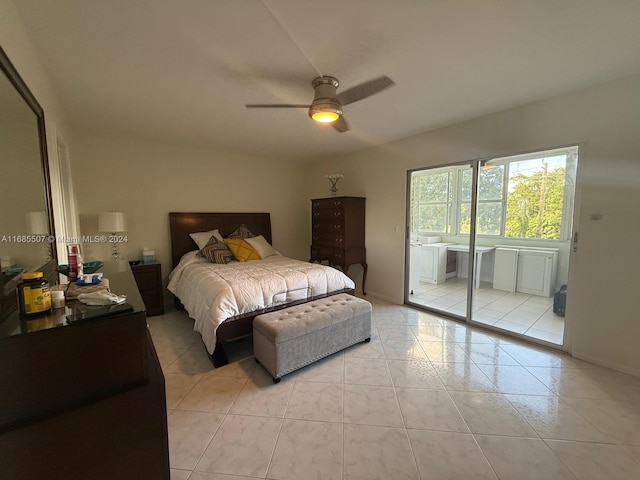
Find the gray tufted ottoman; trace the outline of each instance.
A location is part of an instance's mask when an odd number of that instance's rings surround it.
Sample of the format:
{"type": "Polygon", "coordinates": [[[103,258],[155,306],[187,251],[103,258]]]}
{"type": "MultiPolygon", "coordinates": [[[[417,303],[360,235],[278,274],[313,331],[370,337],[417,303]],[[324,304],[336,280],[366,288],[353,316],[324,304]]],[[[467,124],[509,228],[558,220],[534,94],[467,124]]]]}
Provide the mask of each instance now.
{"type": "Polygon", "coordinates": [[[276,384],[284,374],[285,375],[327,356],[360,342],[369,342],[371,335],[371,317],[372,307],[369,302],[347,294],[339,294],[281,310],[257,316],[253,323],[253,337],[255,358],[272,376],[276,384]]]}

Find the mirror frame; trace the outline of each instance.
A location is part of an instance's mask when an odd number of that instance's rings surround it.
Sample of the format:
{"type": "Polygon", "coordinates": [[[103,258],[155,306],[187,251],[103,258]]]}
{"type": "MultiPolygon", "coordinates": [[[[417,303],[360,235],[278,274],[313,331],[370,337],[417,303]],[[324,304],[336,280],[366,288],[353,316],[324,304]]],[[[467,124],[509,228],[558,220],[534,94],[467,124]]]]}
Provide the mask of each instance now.
{"type": "MultiPolygon", "coordinates": [[[[49,226],[50,235],[55,236],[55,228],[54,224],[50,174],[45,126],[44,111],[24,81],[19,74],[2,47],[0,45],[0,68],[7,78],[37,117],[37,124],[41,162],[43,173],[44,193],[49,226]]],[[[50,243],[51,253],[52,260],[48,261],[43,265],[37,267],[44,272],[44,277],[50,280],[57,279],[57,254],[56,241],[50,243]]]]}

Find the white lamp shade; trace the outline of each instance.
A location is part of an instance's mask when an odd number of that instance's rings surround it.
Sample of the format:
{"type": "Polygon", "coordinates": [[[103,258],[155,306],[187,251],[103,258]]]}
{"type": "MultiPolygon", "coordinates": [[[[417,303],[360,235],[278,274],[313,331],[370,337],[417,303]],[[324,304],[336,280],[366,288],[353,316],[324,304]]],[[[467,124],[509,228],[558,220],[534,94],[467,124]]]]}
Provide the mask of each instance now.
{"type": "Polygon", "coordinates": [[[34,235],[42,235],[49,234],[49,225],[47,213],[44,211],[37,211],[33,212],[27,212],[27,226],[29,234],[34,235]]]}
{"type": "Polygon", "coordinates": [[[104,212],[100,213],[98,223],[98,230],[101,232],[108,232],[112,233],[119,232],[123,232],[127,230],[126,224],[126,220],[124,212],[113,212],[104,212]]]}

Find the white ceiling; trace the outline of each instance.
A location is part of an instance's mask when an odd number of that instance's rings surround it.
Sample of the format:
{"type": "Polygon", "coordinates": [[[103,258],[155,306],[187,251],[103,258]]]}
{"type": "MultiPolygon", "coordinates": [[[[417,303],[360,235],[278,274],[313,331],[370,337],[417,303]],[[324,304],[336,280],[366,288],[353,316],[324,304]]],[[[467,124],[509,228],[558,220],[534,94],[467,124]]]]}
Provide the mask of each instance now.
{"type": "Polygon", "coordinates": [[[125,132],[141,137],[219,150],[300,161],[349,152],[640,72],[640,0],[252,0],[14,0],[73,127],[125,132]],[[304,109],[247,110],[245,103],[310,103],[313,97],[311,80],[320,73],[339,78],[342,90],[383,74],[392,78],[397,86],[343,109],[352,130],[343,134],[311,121],[304,109]]]}

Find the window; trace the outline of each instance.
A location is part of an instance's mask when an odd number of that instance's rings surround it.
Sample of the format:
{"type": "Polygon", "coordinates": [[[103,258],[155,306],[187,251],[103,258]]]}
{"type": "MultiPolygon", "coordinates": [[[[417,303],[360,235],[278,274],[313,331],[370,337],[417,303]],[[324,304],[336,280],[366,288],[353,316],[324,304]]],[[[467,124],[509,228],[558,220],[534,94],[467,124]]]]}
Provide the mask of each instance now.
{"type": "Polygon", "coordinates": [[[452,207],[453,177],[451,169],[447,171],[443,172],[424,171],[418,172],[412,178],[412,202],[413,210],[411,218],[413,223],[412,232],[451,233],[451,226],[450,215],[452,207]]]}
{"type": "MultiPolygon", "coordinates": [[[[504,176],[505,166],[482,166],[479,171],[477,216],[478,220],[477,234],[484,235],[501,235],[502,231],[504,204],[504,176]]],[[[472,177],[472,170],[462,171],[460,212],[459,221],[459,233],[470,234],[470,224],[472,177]]]]}
{"type": "MultiPolygon", "coordinates": [[[[494,159],[479,163],[477,214],[477,234],[497,237],[569,241],[572,224],[573,200],[578,147],[569,147],[555,150],[494,159]]],[[[414,171],[411,178],[411,232],[417,235],[432,234],[470,234],[472,171],[469,165],[414,171]]]]}

